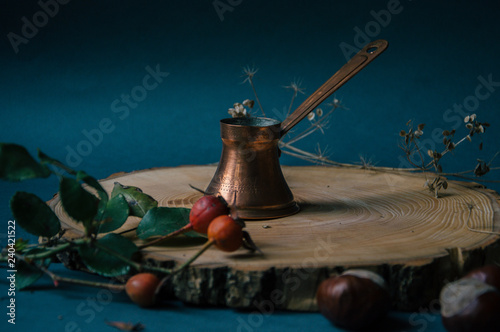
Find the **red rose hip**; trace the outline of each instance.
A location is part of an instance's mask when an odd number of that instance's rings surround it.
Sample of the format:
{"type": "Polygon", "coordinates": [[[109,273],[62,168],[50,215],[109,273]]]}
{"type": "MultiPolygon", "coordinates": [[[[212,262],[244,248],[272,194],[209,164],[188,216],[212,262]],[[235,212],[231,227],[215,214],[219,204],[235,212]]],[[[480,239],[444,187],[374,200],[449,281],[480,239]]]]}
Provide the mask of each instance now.
{"type": "Polygon", "coordinates": [[[242,226],[236,222],[233,218],[227,215],[217,217],[212,221],[208,227],[207,233],[209,241],[214,243],[216,247],[223,251],[230,252],[235,251],[241,247],[243,243],[243,233],[242,226]]]}
{"type": "Polygon", "coordinates": [[[193,230],[199,233],[207,234],[208,227],[212,220],[219,216],[223,215],[227,215],[229,213],[229,209],[225,201],[220,197],[206,195],[200,198],[193,206],[190,212],[189,219],[192,226],[193,230]]]}
{"type": "Polygon", "coordinates": [[[133,302],[142,307],[152,307],[155,303],[155,293],[157,288],[160,283],[160,279],[153,274],[149,273],[139,273],[129,278],[125,286],[126,293],[133,302]]]}

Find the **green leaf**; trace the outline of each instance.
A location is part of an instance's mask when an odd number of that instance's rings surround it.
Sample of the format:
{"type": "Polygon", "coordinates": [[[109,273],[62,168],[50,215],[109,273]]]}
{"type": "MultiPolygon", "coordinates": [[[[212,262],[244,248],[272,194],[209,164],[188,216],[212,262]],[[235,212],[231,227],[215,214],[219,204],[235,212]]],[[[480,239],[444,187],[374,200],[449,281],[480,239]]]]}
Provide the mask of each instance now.
{"type": "Polygon", "coordinates": [[[35,160],[24,147],[16,144],[0,143],[0,178],[9,181],[19,181],[36,178],[46,178],[51,175],[51,171],[44,165],[42,165],[35,160]]]}
{"type": "Polygon", "coordinates": [[[63,207],[70,217],[77,221],[83,222],[85,227],[89,227],[94,217],[97,213],[99,200],[92,194],[85,190],[77,180],[66,177],[61,177],[59,191],[62,204],[63,207]]]}
{"type": "Polygon", "coordinates": [[[109,197],[107,193],[98,181],[98,180],[83,171],[76,171],[76,181],[82,181],[89,186],[97,191],[97,195],[99,196],[100,200],[98,206],[98,210],[95,220],[103,220],[103,215],[106,209],[107,204],[109,200],[109,197]]]}
{"type": "Polygon", "coordinates": [[[127,202],[122,194],[119,194],[108,201],[106,207],[102,216],[100,220],[101,222],[99,229],[99,233],[105,233],[110,232],[117,229],[123,225],[127,219],[129,214],[129,207],[127,202]]]}
{"type": "Polygon", "coordinates": [[[100,199],[106,203],[107,203],[108,199],[108,195],[107,193],[98,181],[93,177],[87,174],[86,172],[82,171],[78,171],[76,174],[76,180],[78,181],[82,181],[88,185],[96,190],[98,195],[100,199]]]}
{"type": "MultiPolygon", "coordinates": [[[[28,264],[27,262],[20,260],[16,258],[16,269],[17,271],[15,277],[16,288],[20,290],[29,286],[38,280],[44,273],[40,268],[33,264],[28,264]]],[[[51,259],[47,257],[46,259],[34,261],[37,265],[41,265],[46,268],[50,265],[51,259]]],[[[35,254],[42,253],[48,250],[44,248],[34,248],[24,253],[27,254],[35,254]]]]}
{"type": "Polygon", "coordinates": [[[143,193],[141,189],[133,186],[124,186],[117,182],[115,182],[111,195],[113,197],[119,194],[123,195],[127,201],[130,209],[130,216],[136,216],[142,218],[150,209],[158,206],[158,202],[153,198],[147,194],[143,193]]]}
{"type": "Polygon", "coordinates": [[[35,195],[27,192],[19,191],[21,192],[16,192],[10,201],[10,206],[14,217],[18,224],[26,231],[36,236],[51,237],[57,234],[60,229],[60,222],[55,214],[45,202],[35,195]]]}
{"type": "MultiPolygon", "coordinates": [[[[155,207],[148,211],[139,224],[136,232],[138,237],[142,239],[146,239],[153,236],[160,236],[168,234],[181,228],[189,223],[189,217],[190,209],[184,208],[155,207]]],[[[184,234],[191,237],[204,237],[204,236],[193,231],[184,234]]]]}
{"type": "MultiPolygon", "coordinates": [[[[87,268],[91,271],[104,276],[111,277],[123,275],[128,273],[130,269],[130,265],[118,258],[114,255],[104,250],[97,247],[93,244],[79,246],[79,252],[87,268]]],[[[101,245],[109,249],[127,259],[131,260],[133,254],[137,252],[138,249],[136,245],[128,239],[118,234],[111,233],[96,241],[101,245]]]]}

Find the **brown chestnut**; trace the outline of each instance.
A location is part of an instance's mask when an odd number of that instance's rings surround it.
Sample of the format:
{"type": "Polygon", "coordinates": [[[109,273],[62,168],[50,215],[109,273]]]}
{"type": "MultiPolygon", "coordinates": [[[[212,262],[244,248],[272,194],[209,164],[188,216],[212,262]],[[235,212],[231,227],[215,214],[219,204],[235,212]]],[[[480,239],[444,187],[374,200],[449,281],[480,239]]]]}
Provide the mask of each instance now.
{"type": "Polygon", "coordinates": [[[480,280],[487,284],[492,286],[500,290],[500,267],[495,265],[487,265],[482,267],[475,269],[469,272],[464,278],[472,278],[480,280]]]}
{"type": "Polygon", "coordinates": [[[360,329],[369,326],[386,315],[390,308],[390,297],[382,277],[373,272],[365,270],[349,270],[339,276],[333,277],[324,280],[318,287],[316,296],[319,309],[322,315],[324,316],[334,324],[349,329],[360,329]]]}
{"type": "Polygon", "coordinates": [[[480,280],[471,278],[464,278],[446,285],[442,290],[440,296],[442,322],[447,331],[454,332],[462,332],[475,331],[487,332],[500,331],[500,291],[494,287],[485,283],[480,280]]]}

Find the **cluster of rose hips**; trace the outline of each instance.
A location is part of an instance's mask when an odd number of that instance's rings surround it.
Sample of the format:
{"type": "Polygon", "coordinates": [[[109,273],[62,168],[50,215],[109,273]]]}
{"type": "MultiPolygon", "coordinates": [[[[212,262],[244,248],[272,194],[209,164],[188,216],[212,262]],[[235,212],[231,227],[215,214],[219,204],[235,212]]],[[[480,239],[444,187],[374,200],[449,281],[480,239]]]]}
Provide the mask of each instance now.
{"type": "MultiPolygon", "coordinates": [[[[194,204],[190,212],[188,224],[177,231],[168,235],[167,237],[184,233],[190,231],[195,231],[199,233],[207,235],[208,240],[202,250],[206,250],[209,246],[214,245],[219,249],[226,252],[232,252],[238,250],[243,244],[244,233],[242,223],[230,216],[230,210],[226,202],[221,197],[209,195],[205,195],[194,204]]],[[[160,285],[161,281],[157,276],[151,273],[139,273],[129,278],[125,286],[126,292],[132,301],[142,307],[149,307],[155,304],[155,296],[160,285]]]]}
{"type": "MultiPolygon", "coordinates": [[[[322,314],[335,325],[350,329],[361,329],[371,326],[382,319],[388,312],[390,308],[390,297],[383,278],[377,274],[364,270],[349,270],[338,276],[331,277],[323,281],[318,287],[316,296],[319,309],[322,314]]],[[[461,332],[476,331],[487,332],[500,331],[500,267],[495,265],[488,265],[472,271],[462,278],[443,287],[440,296],[442,322],[447,331],[454,332],[461,332]]]]}

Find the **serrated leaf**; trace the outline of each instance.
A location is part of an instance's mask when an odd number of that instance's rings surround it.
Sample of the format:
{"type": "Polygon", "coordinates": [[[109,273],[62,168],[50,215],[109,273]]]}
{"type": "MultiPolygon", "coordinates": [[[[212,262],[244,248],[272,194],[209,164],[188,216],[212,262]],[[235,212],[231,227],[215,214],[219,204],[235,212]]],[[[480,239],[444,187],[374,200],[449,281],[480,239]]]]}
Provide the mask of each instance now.
{"type": "Polygon", "coordinates": [[[19,191],[21,192],[16,192],[10,201],[10,207],[16,221],[20,226],[22,228],[29,233],[37,236],[50,237],[56,235],[60,229],[60,222],[55,214],[45,202],[35,195],[27,192],[19,191]]]}
{"type": "MultiPolygon", "coordinates": [[[[189,223],[189,217],[190,209],[185,208],[155,207],[148,211],[139,224],[136,232],[138,237],[142,239],[146,239],[153,236],[159,236],[166,235],[181,228],[189,223]]],[[[192,237],[203,237],[202,235],[192,231],[183,234],[192,237]]]]}
{"type": "Polygon", "coordinates": [[[119,194],[109,200],[103,213],[100,220],[99,233],[105,233],[110,232],[117,229],[123,225],[127,219],[129,215],[129,207],[127,202],[122,194],[119,194]]]}
{"type": "MultiPolygon", "coordinates": [[[[130,265],[118,258],[114,255],[92,244],[79,246],[79,253],[83,261],[89,270],[103,276],[110,277],[123,275],[128,273],[130,269],[130,265]]],[[[131,260],[133,254],[137,252],[138,249],[136,245],[128,239],[118,234],[111,233],[96,241],[101,245],[117,253],[123,257],[131,260]]]]}
{"type": "Polygon", "coordinates": [[[150,209],[158,206],[158,202],[153,198],[149,195],[143,193],[141,189],[137,187],[131,186],[125,186],[115,181],[111,196],[111,198],[119,194],[123,195],[128,203],[130,211],[130,216],[136,216],[141,218],[145,216],[150,209]]]}
{"type": "Polygon", "coordinates": [[[66,177],[61,177],[59,191],[62,204],[63,207],[70,217],[77,221],[83,222],[85,227],[89,226],[98,210],[98,205],[99,201],[97,197],[85,190],[77,180],[66,177]]]}
{"type": "MultiPolygon", "coordinates": [[[[16,273],[15,278],[16,288],[20,290],[27,287],[31,285],[39,279],[44,273],[41,269],[34,265],[26,262],[22,260],[17,259],[16,264],[16,273]]],[[[47,258],[42,260],[38,260],[33,262],[46,268],[50,265],[51,259],[47,258]]],[[[24,253],[25,255],[29,254],[33,254],[42,253],[48,250],[43,248],[34,248],[24,253]]]]}
{"type": "Polygon", "coordinates": [[[0,178],[9,181],[19,181],[36,178],[46,178],[51,175],[51,171],[46,166],[39,163],[34,159],[24,147],[16,144],[4,143],[0,143],[0,178]]]}

